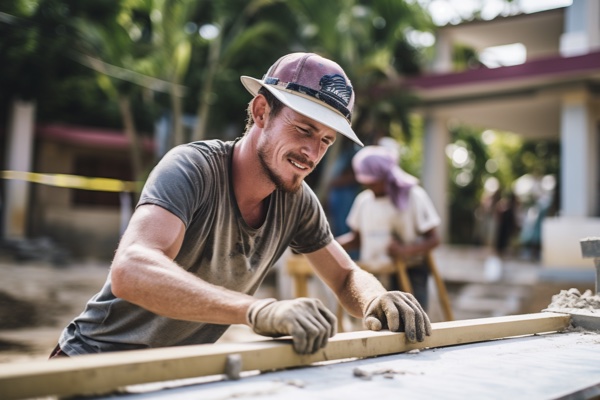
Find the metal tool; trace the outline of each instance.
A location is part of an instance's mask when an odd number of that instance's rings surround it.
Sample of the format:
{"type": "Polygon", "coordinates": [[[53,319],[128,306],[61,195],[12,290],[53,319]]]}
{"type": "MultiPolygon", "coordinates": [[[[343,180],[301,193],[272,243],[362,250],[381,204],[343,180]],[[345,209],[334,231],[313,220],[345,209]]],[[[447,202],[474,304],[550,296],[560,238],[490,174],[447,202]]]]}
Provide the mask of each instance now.
{"type": "Polygon", "coordinates": [[[580,243],[581,244],[582,256],[585,258],[594,258],[594,262],[596,271],[596,277],[595,290],[596,294],[600,294],[600,237],[590,237],[581,240],[580,243]]]}

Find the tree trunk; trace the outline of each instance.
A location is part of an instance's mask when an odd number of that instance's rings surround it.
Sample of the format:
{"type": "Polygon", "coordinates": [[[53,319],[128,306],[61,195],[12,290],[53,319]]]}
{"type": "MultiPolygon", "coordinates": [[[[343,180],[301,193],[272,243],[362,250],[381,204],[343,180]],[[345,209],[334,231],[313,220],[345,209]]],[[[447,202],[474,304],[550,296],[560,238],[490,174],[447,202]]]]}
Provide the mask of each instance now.
{"type": "Polygon", "coordinates": [[[203,140],[206,135],[206,131],[208,124],[209,110],[210,112],[212,90],[219,62],[221,52],[222,36],[221,32],[211,43],[210,47],[207,74],[204,83],[204,87],[202,91],[197,113],[197,121],[194,127],[193,136],[193,141],[203,140]]]}
{"type": "Polygon", "coordinates": [[[128,138],[130,145],[130,150],[132,166],[132,169],[134,180],[138,181],[143,178],[143,173],[142,150],[139,138],[136,131],[135,124],[131,107],[131,102],[129,96],[119,94],[119,106],[126,136],[128,138]]]}
{"type": "Polygon", "coordinates": [[[175,146],[182,144],[188,140],[184,137],[183,122],[182,100],[175,87],[175,85],[171,86],[170,94],[172,117],[173,142],[172,145],[175,146]]]}

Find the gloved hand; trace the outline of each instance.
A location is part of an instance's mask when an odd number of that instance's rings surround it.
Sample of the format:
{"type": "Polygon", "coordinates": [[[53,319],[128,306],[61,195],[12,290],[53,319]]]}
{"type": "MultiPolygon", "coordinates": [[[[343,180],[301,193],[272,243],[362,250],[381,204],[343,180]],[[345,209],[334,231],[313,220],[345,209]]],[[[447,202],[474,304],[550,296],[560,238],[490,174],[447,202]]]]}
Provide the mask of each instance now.
{"type": "Polygon", "coordinates": [[[257,301],[250,306],[247,313],[247,322],[253,329],[255,333],[266,336],[275,337],[292,335],[295,352],[302,354],[311,354],[326,346],[329,337],[335,336],[337,324],[336,316],[324,306],[320,300],[307,298],[296,298],[298,299],[278,301],[274,299],[266,299],[257,301]]]}
{"type": "Polygon", "coordinates": [[[409,342],[423,341],[426,335],[431,335],[431,324],[429,318],[421,306],[412,294],[398,291],[390,291],[375,297],[370,301],[364,313],[363,323],[367,329],[377,331],[387,328],[393,332],[404,331],[409,342]]]}

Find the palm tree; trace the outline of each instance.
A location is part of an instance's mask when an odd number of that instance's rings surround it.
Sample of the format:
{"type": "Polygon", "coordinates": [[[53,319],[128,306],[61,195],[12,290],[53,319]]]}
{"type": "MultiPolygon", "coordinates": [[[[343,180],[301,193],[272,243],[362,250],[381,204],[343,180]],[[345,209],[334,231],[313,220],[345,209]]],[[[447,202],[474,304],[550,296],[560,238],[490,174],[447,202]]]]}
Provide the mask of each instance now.
{"type": "MultiPolygon", "coordinates": [[[[205,2],[203,12],[210,18],[201,21],[202,27],[208,32],[200,41],[199,45],[204,56],[203,73],[196,114],[198,120],[193,133],[193,140],[202,140],[206,135],[215,95],[215,84],[222,80],[230,80],[225,76],[231,68],[238,71],[248,69],[246,63],[257,58],[257,54],[280,54],[289,38],[290,29],[280,21],[286,17],[278,20],[287,10],[279,5],[277,0],[232,0],[224,2],[205,2]],[[276,13],[270,14],[274,9],[276,13]]],[[[244,93],[236,76],[236,93],[244,93]]]]}
{"type": "Polygon", "coordinates": [[[148,63],[154,75],[170,83],[168,87],[172,118],[172,135],[171,145],[182,144],[185,140],[182,121],[183,115],[183,98],[187,92],[182,85],[190,64],[192,49],[192,31],[186,28],[197,7],[197,2],[189,0],[155,0],[153,8],[150,12],[152,24],[153,46],[153,51],[149,58],[148,63]]]}
{"type": "MultiPolygon", "coordinates": [[[[189,44],[172,25],[180,19],[180,14],[186,11],[184,7],[170,7],[170,1],[136,0],[123,0],[120,5],[119,11],[115,18],[103,24],[91,24],[85,20],[79,21],[78,27],[81,37],[80,53],[76,56],[79,61],[99,72],[97,76],[99,86],[103,88],[109,96],[117,101],[125,133],[129,140],[133,174],[136,180],[143,180],[146,169],[143,162],[141,142],[136,126],[133,102],[139,98],[141,92],[165,92],[171,95],[172,108],[177,116],[181,114],[181,97],[184,91],[179,83],[186,69],[189,58],[189,44]]],[[[176,135],[181,136],[181,126],[176,125],[176,135]]],[[[182,118],[173,118],[178,124],[182,118]]]]}
{"type": "Polygon", "coordinates": [[[131,99],[138,87],[126,76],[134,74],[139,65],[139,59],[136,55],[136,42],[125,28],[117,21],[129,12],[128,8],[124,4],[117,18],[104,24],[91,24],[87,21],[81,20],[79,28],[85,46],[79,56],[79,60],[99,72],[97,76],[98,84],[109,96],[117,101],[119,108],[125,133],[130,142],[130,149],[134,179],[139,179],[142,175],[143,167],[141,150],[133,113],[131,99]]]}
{"type": "MultiPolygon", "coordinates": [[[[20,142],[20,149],[28,148],[22,153],[12,152],[7,155],[7,167],[29,170],[34,164],[30,157],[33,152],[33,128],[37,119],[38,101],[55,95],[56,82],[67,76],[72,80],[88,73],[67,57],[76,44],[77,32],[75,22],[84,17],[91,21],[105,21],[112,16],[114,2],[96,4],[96,2],[70,2],[62,0],[42,0],[38,1],[16,0],[1,0],[0,5],[0,84],[0,104],[3,116],[7,114],[8,119],[28,128],[21,131],[12,128],[16,123],[11,123],[7,130],[7,144],[20,142]],[[27,111],[17,114],[16,109],[27,111]]],[[[7,190],[12,195],[4,208],[6,215],[19,209],[28,203],[28,182],[13,182],[7,190]]],[[[4,226],[6,235],[25,236],[27,218],[6,218],[4,226]]]]}

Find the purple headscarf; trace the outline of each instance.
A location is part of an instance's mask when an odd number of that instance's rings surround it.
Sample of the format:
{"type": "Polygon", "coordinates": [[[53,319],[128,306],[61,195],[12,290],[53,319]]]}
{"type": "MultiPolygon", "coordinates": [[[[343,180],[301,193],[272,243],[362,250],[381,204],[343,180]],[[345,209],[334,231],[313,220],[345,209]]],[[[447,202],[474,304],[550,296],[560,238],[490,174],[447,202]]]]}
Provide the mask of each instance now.
{"type": "Polygon", "coordinates": [[[380,181],[385,181],[386,191],[392,202],[400,211],[407,207],[410,188],[418,183],[418,179],[402,170],[398,164],[399,160],[399,156],[397,151],[381,146],[366,146],[356,153],[352,160],[352,164],[357,181],[362,184],[368,184],[380,181]]]}

